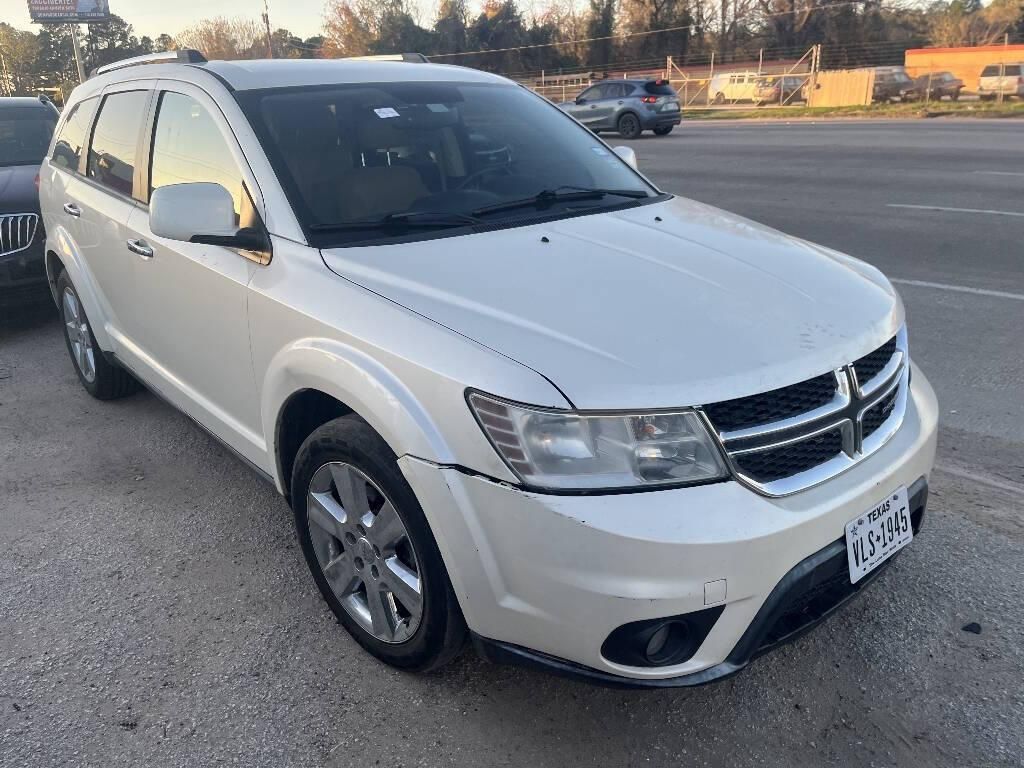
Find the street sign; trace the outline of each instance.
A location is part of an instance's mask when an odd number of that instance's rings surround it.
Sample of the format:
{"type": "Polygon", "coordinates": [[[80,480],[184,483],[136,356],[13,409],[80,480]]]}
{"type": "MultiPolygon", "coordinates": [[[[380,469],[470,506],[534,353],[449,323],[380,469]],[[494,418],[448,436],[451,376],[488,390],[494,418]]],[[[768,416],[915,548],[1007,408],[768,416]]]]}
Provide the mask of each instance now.
{"type": "Polygon", "coordinates": [[[43,23],[63,23],[74,24],[83,23],[88,24],[108,21],[110,15],[109,6],[109,0],[27,0],[29,12],[32,21],[43,23]]]}

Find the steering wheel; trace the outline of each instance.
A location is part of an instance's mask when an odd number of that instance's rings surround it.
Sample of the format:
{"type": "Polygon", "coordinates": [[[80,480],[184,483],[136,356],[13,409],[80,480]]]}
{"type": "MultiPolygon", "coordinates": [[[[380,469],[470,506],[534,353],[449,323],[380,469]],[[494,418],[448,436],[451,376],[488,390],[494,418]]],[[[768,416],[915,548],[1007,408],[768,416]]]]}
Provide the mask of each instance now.
{"type": "Polygon", "coordinates": [[[468,186],[473,181],[478,179],[491,172],[502,171],[508,176],[512,175],[508,165],[503,165],[499,166],[489,166],[476,171],[465,177],[461,183],[454,187],[455,190],[461,190],[468,186]]]}

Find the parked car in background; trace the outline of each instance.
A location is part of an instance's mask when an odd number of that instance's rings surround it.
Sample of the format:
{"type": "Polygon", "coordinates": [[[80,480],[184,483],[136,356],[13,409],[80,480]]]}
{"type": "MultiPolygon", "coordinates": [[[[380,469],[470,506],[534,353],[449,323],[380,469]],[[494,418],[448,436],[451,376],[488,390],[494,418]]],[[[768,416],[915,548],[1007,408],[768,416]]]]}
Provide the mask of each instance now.
{"type": "Polygon", "coordinates": [[[914,80],[908,75],[904,67],[875,67],[874,71],[873,102],[912,101],[920,99],[920,93],[915,84],[914,80]]]}
{"type": "Polygon", "coordinates": [[[591,86],[583,91],[572,101],[559,104],[559,108],[567,112],[595,133],[602,131],[616,131],[625,139],[637,138],[643,131],[650,130],[658,136],[668,135],[682,120],[678,94],[668,81],[663,79],[624,80],[607,80],[591,86]]]}
{"type": "Polygon", "coordinates": [[[920,75],[915,80],[915,87],[921,98],[927,98],[931,100],[940,100],[944,97],[948,97],[955,101],[959,99],[960,93],[964,86],[963,81],[947,71],[920,75]]]}
{"type": "MultiPolygon", "coordinates": [[[[470,68],[368,61],[292,60],[208,62],[193,50],[108,64],[75,89],[40,177],[49,271],[73,370],[86,392],[102,401],[130,394],[142,381],[230,447],[288,499],[311,578],[344,629],[371,655],[405,671],[436,669],[471,644],[486,657],[621,687],[686,686],[723,679],[863,594],[868,614],[928,568],[926,552],[865,590],[922,525],[936,444],[938,408],[929,382],[910,357],[903,301],[874,266],[713,207],[661,191],[637,172],[633,150],[609,148],[550,102],[505,78],[470,68]]],[[[882,645],[915,641],[882,625],[862,642],[882,645]]],[[[350,656],[332,675],[353,675],[370,659],[350,656]]],[[[158,527],[151,546],[135,546],[137,557],[161,556],[158,527]]]]}
{"type": "Polygon", "coordinates": [[[806,92],[805,87],[807,80],[807,76],[789,75],[783,76],[771,76],[758,79],[755,83],[754,100],[757,105],[770,104],[787,104],[806,100],[806,92]]]}
{"type": "Polygon", "coordinates": [[[0,305],[7,307],[43,300],[48,296],[44,263],[44,231],[41,223],[37,185],[40,164],[45,156],[59,115],[53,104],[46,98],[0,97],[0,305]]]}
{"type": "Polygon", "coordinates": [[[710,82],[708,88],[709,99],[716,104],[724,104],[728,102],[754,101],[757,82],[762,76],[752,71],[740,72],[722,73],[713,77],[710,82]]]}
{"type": "Polygon", "coordinates": [[[1001,94],[1005,97],[1011,97],[1024,98],[1024,63],[1008,63],[1006,64],[990,64],[983,69],[979,81],[979,97],[983,100],[991,100],[996,98],[1001,94]]]}

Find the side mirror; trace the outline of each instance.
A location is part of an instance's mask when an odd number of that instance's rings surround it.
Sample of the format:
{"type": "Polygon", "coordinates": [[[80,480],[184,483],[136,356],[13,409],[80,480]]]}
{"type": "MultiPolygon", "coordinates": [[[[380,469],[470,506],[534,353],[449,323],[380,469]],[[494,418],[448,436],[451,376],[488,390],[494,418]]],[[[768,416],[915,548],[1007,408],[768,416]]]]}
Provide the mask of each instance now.
{"type": "Polygon", "coordinates": [[[173,240],[238,248],[249,250],[261,250],[266,247],[265,240],[259,232],[239,229],[235,212],[233,198],[223,186],[215,183],[193,182],[160,187],[153,192],[150,201],[150,228],[154,235],[173,240]]]}
{"type": "Polygon", "coordinates": [[[621,145],[613,148],[613,152],[628,165],[635,170],[638,170],[636,154],[631,147],[621,145]]]}
{"type": "Polygon", "coordinates": [[[575,104],[580,105],[584,104],[586,101],[585,97],[579,96],[575,98],[575,104]]]}

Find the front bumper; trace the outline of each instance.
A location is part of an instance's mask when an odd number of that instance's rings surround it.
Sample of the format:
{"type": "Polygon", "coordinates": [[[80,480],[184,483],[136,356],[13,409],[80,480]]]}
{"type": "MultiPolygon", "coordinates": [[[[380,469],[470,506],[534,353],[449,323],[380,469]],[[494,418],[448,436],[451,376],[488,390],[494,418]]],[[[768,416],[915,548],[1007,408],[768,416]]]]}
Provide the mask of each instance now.
{"type": "Polygon", "coordinates": [[[732,482],[653,492],[568,496],[531,493],[458,470],[403,456],[399,463],[427,514],[467,622],[488,657],[533,663],[607,684],[652,686],[696,684],[732,674],[763,648],[766,618],[776,590],[804,561],[840,547],[846,524],[900,485],[911,489],[929,474],[934,459],[937,413],[934,394],[924,376],[915,368],[903,425],[887,444],[848,471],[819,486],[782,498],[770,499],[732,482]],[[602,656],[602,644],[613,630],[626,623],[697,612],[716,605],[724,608],[695,653],[680,664],[660,667],[624,666],[602,656]]]}

